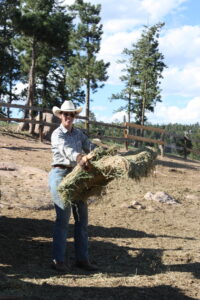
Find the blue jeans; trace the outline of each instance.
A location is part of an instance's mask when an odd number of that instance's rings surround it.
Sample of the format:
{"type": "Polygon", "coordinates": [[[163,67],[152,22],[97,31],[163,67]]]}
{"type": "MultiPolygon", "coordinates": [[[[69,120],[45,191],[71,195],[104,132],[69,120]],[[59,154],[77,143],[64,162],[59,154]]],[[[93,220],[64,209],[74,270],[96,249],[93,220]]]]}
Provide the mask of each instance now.
{"type": "Polygon", "coordinates": [[[50,189],[55,206],[56,214],[56,219],[54,228],[53,239],[53,259],[60,262],[64,262],[67,244],[66,242],[68,234],[69,221],[72,209],[75,222],[74,229],[74,236],[75,256],[77,261],[83,261],[88,260],[88,234],[87,230],[88,224],[88,208],[86,203],[80,200],[75,204],[71,206],[71,205],[64,206],[62,201],[57,190],[58,185],[62,181],[63,177],[69,173],[68,169],[54,168],[49,172],[49,183],[50,189]]]}

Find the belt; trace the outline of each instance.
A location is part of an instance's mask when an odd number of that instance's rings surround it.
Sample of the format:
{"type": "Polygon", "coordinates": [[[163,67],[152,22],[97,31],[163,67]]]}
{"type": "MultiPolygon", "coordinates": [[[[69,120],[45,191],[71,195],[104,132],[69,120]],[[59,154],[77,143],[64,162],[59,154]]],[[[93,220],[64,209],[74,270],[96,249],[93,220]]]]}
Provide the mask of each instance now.
{"type": "Polygon", "coordinates": [[[62,165],[58,164],[51,166],[54,168],[69,169],[73,169],[73,167],[69,166],[62,165]]]}

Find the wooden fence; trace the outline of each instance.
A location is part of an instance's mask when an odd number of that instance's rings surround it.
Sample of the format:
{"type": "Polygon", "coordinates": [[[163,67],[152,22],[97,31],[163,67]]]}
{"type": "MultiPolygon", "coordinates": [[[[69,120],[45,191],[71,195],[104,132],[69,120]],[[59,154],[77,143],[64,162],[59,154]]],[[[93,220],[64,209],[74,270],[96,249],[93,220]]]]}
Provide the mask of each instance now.
{"type": "MultiPolygon", "coordinates": [[[[154,139],[148,139],[144,137],[136,136],[132,136],[127,134],[128,127],[132,126],[133,127],[145,130],[149,130],[159,132],[164,131],[158,128],[143,126],[135,124],[130,123],[126,123],[123,125],[119,125],[107,123],[88,120],[88,118],[83,116],[77,116],[78,119],[86,120],[89,124],[93,125],[106,127],[110,128],[114,128],[121,129],[122,131],[122,135],[121,137],[111,136],[102,136],[103,139],[112,140],[114,140],[120,142],[124,142],[126,146],[127,149],[128,145],[128,140],[137,140],[147,142],[160,144],[164,144],[164,141],[162,141],[154,139]]],[[[20,118],[16,118],[0,117],[0,121],[9,121],[22,122],[34,124],[40,124],[39,129],[40,127],[39,133],[40,139],[42,142],[43,131],[42,133],[44,125],[45,126],[56,127],[59,125],[55,123],[50,123],[43,121],[42,117],[45,112],[51,113],[53,112],[49,109],[40,107],[31,106],[33,107],[23,105],[15,104],[11,104],[0,102],[0,107],[16,108],[24,110],[32,110],[38,112],[39,118],[39,120],[35,120],[20,118]]],[[[93,138],[98,137],[100,136],[98,136],[92,135],[93,138]]]]}
{"type": "Polygon", "coordinates": [[[161,133],[161,139],[159,140],[147,138],[142,136],[130,135],[129,136],[128,129],[125,129],[125,137],[128,139],[139,141],[142,141],[150,143],[156,143],[162,145],[164,145],[164,136],[165,130],[160,128],[150,126],[146,126],[132,123],[127,123],[126,121],[125,126],[128,128],[134,128],[139,129],[143,132],[144,130],[148,131],[152,131],[161,133]]]}
{"type": "MultiPolygon", "coordinates": [[[[118,137],[110,135],[108,136],[90,135],[90,137],[95,138],[100,138],[106,140],[114,140],[121,143],[125,143],[126,150],[128,146],[131,141],[141,141],[139,142],[158,144],[160,149],[164,154],[165,139],[164,141],[166,131],[163,129],[157,127],[147,126],[131,123],[126,122],[122,125],[119,125],[101,122],[93,121],[84,116],[77,116],[78,119],[87,121],[89,124],[99,126],[104,126],[102,127],[121,129],[122,133],[121,137],[118,137]],[[129,128],[134,128],[140,130],[140,132],[148,131],[160,133],[160,139],[153,139],[149,138],[139,135],[133,135],[129,134],[129,128]]],[[[32,119],[34,120],[19,118],[10,118],[6,117],[1,114],[0,117],[0,121],[8,121],[6,122],[14,121],[18,123],[22,122],[34,124],[39,124],[39,135],[41,142],[43,139],[43,127],[48,126],[56,128],[59,125],[56,123],[50,123],[43,121],[43,113],[47,112],[48,113],[52,113],[51,109],[33,106],[32,107],[23,105],[0,102],[0,107],[17,108],[23,110],[32,110],[37,112],[39,116],[39,120],[32,119]]],[[[192,149],[185,149],[197,154],[200,154],[200,152],[192,149]]]]}
{"type": "MultiPolygon", "coordinates": [[[[33,120],[26,118],[16,118],[0,116],[0,121],[6,121],[8,122],[13,121],[19,123],[28,123],[41,125],[39,127],[39,135],[41,142],[43,139],[43,127],[46,126],[52,127],[56,127],[59,125],[56,123],[50,123],[43,121],[43,113],[52,113],[52,111],[51,109],[33,106],[32,107],[23,105],[13,104],[6,103],[0,102],[0,107],[16,108],[24,110],[32,110],[38,112],[39,118],[39,120],[37,120],[33,119],[33,120]]],[[[84,117],[78,116],[79,119],[83,119],[84,120],[88,118],[84,117]]]]}

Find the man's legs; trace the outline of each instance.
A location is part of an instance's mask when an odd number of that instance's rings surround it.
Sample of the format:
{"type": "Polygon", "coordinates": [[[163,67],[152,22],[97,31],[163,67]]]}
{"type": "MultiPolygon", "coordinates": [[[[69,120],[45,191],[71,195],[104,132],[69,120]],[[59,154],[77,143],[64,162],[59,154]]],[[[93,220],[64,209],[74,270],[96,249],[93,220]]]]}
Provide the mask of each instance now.
{"type": "Polygon", "coordinates": [[[56,215],[56,219],[54,228],[53,239],[53,260],[57,261],[58,262],[63,262],[65,261],[66,247],[66,242],[68,231],[68,227],[71,209],[71,207],[70,206],[64,209],[62,209],[58,206],[55,203],[56,215]]]}
{"type": "Polygon", "coordinates": [[[87,230],[88,224],[88,210],[87,203],[85,203],[81,201],[78,202],[72,206],[75,223],[74,234],[75,249],[75,253],[76,261],[84,261],[88,260],[88,228],[87,230]]]}
{"type": "Polygon", "coordinates": [[[53,168],[55,169],[52,169],[49,175],[49,184],[53,200],[55,205],[56,215],[56,219],[54,227],[53,240],[53,261],[58,262],[62,262],[62,264],[65,260],[66,242],[67,237],[69,220],[71,212],[71,207],[70,205],[65,208],[63,203],[60,197],[57,189],[64,176],[68,173],[67,171],[62,169],[57,168],[53,168]]]}
{"type": "Polygon", "coordinates": [[[76,263],[77,267],[78,267],[87,271],[96,271],[98,267],[90,263],[89,259],[88,248],[88,210],[87,203],[85,203],[81,201],[80,200],[77,204],[73,205],[72,210],[73,208],[73,213],[75,221],[74,239],[75,243],[75,249],[76,263]]]}

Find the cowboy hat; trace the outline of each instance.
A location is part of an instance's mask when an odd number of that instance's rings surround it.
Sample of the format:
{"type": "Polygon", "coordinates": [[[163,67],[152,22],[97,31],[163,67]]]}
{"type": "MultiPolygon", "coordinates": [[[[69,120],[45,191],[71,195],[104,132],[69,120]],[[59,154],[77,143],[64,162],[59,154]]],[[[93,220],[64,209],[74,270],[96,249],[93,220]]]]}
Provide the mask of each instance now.
{"type": "Polygon", "coordinates": [[[77,108],[76,109],[72,101],[68,100],[65,100],[63,104],[62,103],[61,108],[54,106],[52,109],[53,114],[58,117],[59,117],[61,112],[76,112],[74,113],[78,114],[82,111],[83,107],[77,108]]]}

